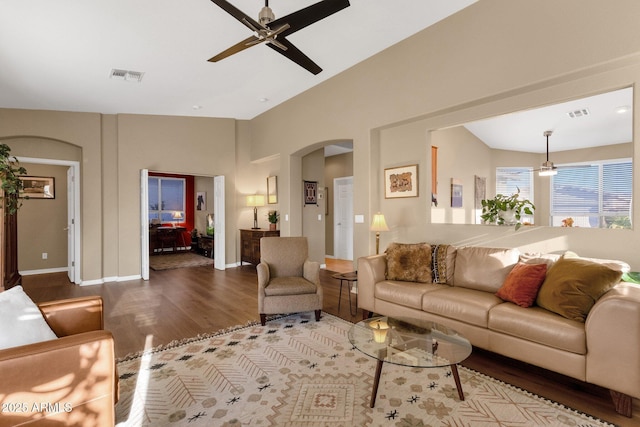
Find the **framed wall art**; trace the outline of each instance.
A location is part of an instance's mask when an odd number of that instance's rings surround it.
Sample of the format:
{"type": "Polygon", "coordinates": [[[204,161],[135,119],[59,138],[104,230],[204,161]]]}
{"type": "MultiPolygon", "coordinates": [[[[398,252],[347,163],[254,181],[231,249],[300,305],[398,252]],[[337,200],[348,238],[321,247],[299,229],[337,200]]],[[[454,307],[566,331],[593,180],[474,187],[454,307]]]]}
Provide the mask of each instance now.
{"type": "Polygon", "coordinates": [[[459,208],[463,207],[463,186],[462,181],[458,179],[452,178],[451,181],[451,208],[459,208]]]}
{"type": "Polygon", "coordinates": [[[385,193],[385,198],[395,198],[418,197],[418,164],[392,168],[386,168],[384,171],[385,193]]]}
{"type": "Polygon", "coordinates": [[[318,201],[318,185],[317,181],[304,181],[304,206],[312,204],[317,205],[318,201]]]}
{"type": "Polygon", "coordinates": [[[55,186],[54,177],[19,176],[19,177],[23,184],[23,188],[18,196],[22,198],[27,197],[31,199],[55,199],[55,186]]]}
{"type": "Polygon", "coordinates": [[[275,176],[269,176],[267,179],[267,198],[268,204],[277,204],[278,202],[277,183],[277,177],[275,176]]]}
{"type": "Polygon", "coordinates": [[[198,192],[196,193],[197,197],[196,202],[197,202],[196,206],[196,210],[198,211],[202,211],[206,210],[206,192],[198,192]]]}

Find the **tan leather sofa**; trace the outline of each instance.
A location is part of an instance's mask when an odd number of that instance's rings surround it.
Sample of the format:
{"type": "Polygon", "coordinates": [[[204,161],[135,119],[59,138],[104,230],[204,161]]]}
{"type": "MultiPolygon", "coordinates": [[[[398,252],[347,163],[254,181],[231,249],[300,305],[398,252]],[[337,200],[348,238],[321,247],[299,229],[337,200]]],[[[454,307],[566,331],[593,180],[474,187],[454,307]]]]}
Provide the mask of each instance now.
{"type": "Polygon", "coordinates": [[[502,300],[495,295],[513,264],[530,255],[521,254],[517,249],[475,248],[457,248],[449,246],[446,255],[446,284],[386,280],[387,259],[385,254],[363,257],[358,260],[358,305],[366,314],[373,313],[387,316],[410,317],[437,322],[452,328],[464,335],[475,346],[610,389],[617,412],[631,417],[632,397],[640,398],[640,286],[622,281],[602,296],[591,309],[584,323],[566,318],[537,306],[526,308],[502,300]],[[501,262],[493,264],[487,254],[493,252],[501,262]]]}
{"type": "Polygon", "coordinates": [[[118,379],[116,370],[113,335],[103,329],[103,305],[101,297],[84,297],[38,304],[49,325],[59,338],[54,340],[0,350],[0,404],[2,408],[0,415],[0,426],[113,426],[115,422],[114,407],[118,397],[118,379]]]}

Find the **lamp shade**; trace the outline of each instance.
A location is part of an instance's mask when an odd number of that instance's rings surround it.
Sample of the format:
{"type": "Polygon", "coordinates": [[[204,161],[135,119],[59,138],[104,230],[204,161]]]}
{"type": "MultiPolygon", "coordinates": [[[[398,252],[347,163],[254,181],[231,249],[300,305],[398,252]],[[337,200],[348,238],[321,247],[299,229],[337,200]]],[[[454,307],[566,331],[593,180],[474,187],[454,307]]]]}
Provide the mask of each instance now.
{"type": "Polygon", "coordinates": [[[375,232],[384,231],[389,231],[384,215],[378,212],[373,217],[372,223],[370,229],[372,231],[377,231],[375,232]]]}
{"type": "Polygon", "coordinates": [[[174,211],[172,215],[172,218],[175,220],[180,220],[184,217],[182,217],[182,213],[179,211],[174,211]]]}
{"type": "Polygon", "coordinates": [[[265,197],[262,195],[248,195],[246,201],[246,206],[254,207],[263,206],[265,205],[265,197]]]}

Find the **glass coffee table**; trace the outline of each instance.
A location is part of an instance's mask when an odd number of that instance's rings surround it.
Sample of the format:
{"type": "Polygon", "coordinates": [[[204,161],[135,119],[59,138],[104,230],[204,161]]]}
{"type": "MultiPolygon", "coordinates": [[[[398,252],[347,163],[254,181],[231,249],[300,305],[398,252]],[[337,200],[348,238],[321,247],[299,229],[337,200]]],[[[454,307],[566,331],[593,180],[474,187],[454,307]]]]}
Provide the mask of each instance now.
{"type": "Polygon", "coordinates": [[[382,367],[385,362],[408,367],[429,368],[449,366],[454,378],[460,400],[465,400],[457,368],[457,364],[465,360],[472,353],[472,347],[469,341],[454,330],[437,323],[405,318],[375,317],[370,319],[363,320],[352,326],[348,333],[349,340],[353,346],[365,354],[377,360],[377,364],[370,402],[370,407],[374,408],[382,367]]]}

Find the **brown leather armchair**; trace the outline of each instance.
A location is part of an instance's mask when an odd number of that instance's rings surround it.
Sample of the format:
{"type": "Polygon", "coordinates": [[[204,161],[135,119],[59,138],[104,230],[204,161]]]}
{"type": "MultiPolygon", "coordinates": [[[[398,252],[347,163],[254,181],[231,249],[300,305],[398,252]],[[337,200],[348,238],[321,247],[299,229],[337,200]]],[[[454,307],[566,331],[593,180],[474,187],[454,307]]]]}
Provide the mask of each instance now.
{"type": "MultiPolygon", "coordinates": [[[[0,350],[0,426],[32,425],[43,426],[113,426],[115,422],[115,404],[118,398],[118,379],[116,368],[113,335],[104,329],[102,297],[82,297],[38,304],[49,325],[59,338],[54,340],[0,350]]],[[[11,325],[0,325],[0,327],[11,327],[11,325]]]]}

